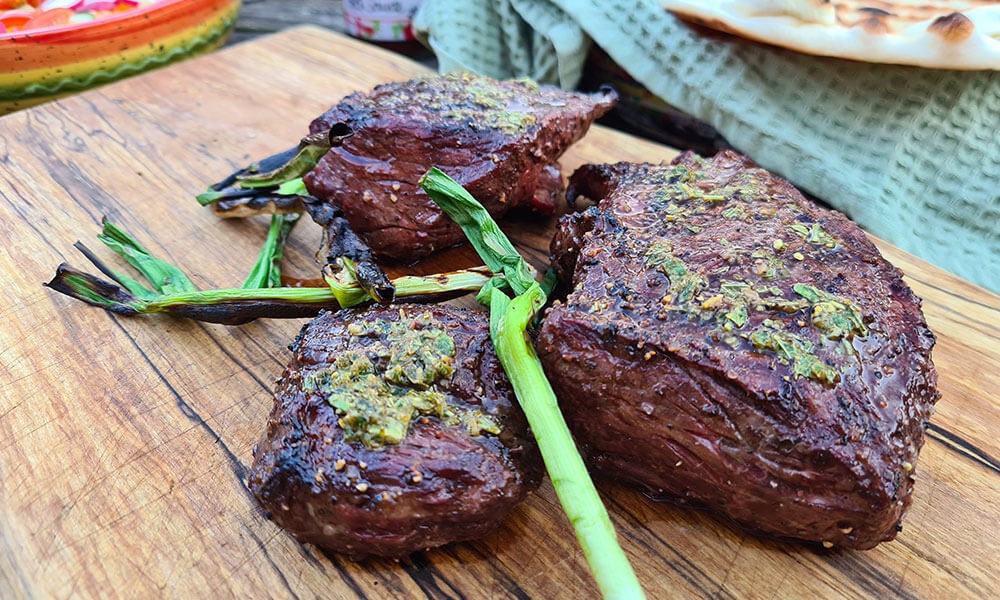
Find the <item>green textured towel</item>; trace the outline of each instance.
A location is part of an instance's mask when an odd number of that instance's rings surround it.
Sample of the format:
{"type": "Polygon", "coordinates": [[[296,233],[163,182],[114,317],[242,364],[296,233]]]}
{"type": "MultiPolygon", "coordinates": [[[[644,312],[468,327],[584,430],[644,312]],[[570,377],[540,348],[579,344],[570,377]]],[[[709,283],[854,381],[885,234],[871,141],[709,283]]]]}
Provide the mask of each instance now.
{"type": "Polygon", "coordinates": [[[527,76],[569,88],[579,81],[590,37],[630,74],[666,102],[714,126],[731,143],[766,168],[780,174],[850,216],[865,229],[914,254],[1000,293],[1000,72],[956,72],[860,63],[805,55],[749,43],[703,38],[651,1],[589,0],[427,0],[416,19],[416,28],[437,54],[442,71],[467,70],[500,78],[527,76]]]}

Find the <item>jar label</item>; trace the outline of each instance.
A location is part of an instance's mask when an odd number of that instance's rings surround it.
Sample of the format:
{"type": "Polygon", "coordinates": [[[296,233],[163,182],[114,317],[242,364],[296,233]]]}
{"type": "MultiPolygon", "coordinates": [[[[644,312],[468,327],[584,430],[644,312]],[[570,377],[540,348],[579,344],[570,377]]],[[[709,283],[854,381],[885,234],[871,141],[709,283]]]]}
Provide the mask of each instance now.
{"type": "Polygon", "coordinates": [[[350,35],[363,39],[388,42],[402,42],[415,40],[412,29],[412,19],[423,0],[344,0],[343,6],[347,30],[350,35]]]}

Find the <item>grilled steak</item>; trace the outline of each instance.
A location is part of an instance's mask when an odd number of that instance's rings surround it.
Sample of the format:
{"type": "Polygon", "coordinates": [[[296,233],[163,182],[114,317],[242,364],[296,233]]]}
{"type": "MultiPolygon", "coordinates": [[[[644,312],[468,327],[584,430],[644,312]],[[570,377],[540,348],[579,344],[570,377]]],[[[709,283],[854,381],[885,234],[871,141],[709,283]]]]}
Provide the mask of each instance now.
{"type": "Polygon", "coordinates": [[[518,501],[539,484],[542,472],[539,453],[489,340],[487,318],[480,313],[446,306],[396,305],[325,313],[307,325],[292,346],[294,357],[277,384],[274,407],[263,439],[256,447],[249,487],[274,520],[301,540],[357,557],[366,555],[397,556],[451,542],[482,537],[496,528],[518,501]]]}
{"type": "Polygon", "coordinates": [[[576,437],[587,449],[597,471],[642,485],[652,493],[704,505],[762,532],[852,548],[870,548],[893,537],[911,498],[914,465],[937,392],[930,352],[935,340],[922,317],[919,300],[858,227],[840,214],[814,206],[789,184],[727,150],[708,160],[689,153],[667,166],[627,164],[584,166],[571,177],[570,199],[581,193],[599,201],[598,206],[564,217],[553,245],[555,266],[573,282],[567,299],[547,312],[537,349],[576,437]]]}
{"type": "Polygon", "coordinates": [[[611,108],[617,97],[610,91],[590,95],[563,91],[525,81],[498,81],[466,74],[427,77],[377,86],[372,92],[351,94],[310,124],[311,134],[320,134],[334,127],[348,126],[355,134],[330,150],[303,179],[311,195],[340,207],[353,228],[379,256],[411,261],[464,240],[462,232],[421,190],[417,182],[430,166],[438,166],[467,188],[495,216],[502,216],[508,209],[524,205],[550,215],[563,188],[557,160],[567,148],[585,134],[591,122],[611,108]]]}

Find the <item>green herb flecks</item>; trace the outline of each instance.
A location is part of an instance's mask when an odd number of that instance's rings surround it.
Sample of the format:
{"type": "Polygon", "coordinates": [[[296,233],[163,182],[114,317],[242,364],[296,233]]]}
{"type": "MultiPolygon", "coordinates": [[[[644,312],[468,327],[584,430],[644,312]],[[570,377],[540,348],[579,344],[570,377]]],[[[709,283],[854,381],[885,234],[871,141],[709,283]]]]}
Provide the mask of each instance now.
{"type": "Polygon", "coordinates": [[[838,241],[824,230],[819,223],[813,223],[811,227],[801,223],[793,223],[788,228],[809,243],[815,245],[822,246],[828,249],[833,249],[838,245],[838,241]]]}
{"type": "Polygon", "coordinates": [[[724,317],[727,322],[730,322],[738,328],[742,328],[748,321],[749,317],[747,308],[744,304],[740,304],[725,313],[724,317]]]}
{"type": "Polygon", "coordinates": [[[657,211],[664,222],[669,223],[684,220],[692,215],[693,211],[682,204],[667,200],[657,211]]]}
{"type": "Polygon", "coordinates": [[[808,301],[812,306],[812,323],[824,332],[829,339],[833,340],[850,339],[855,335],[866,336],[869,332],[867,327],[864,323],[860,310],[853,302],[845,298],[839,297],[809,285],[798,283],[793,286],[793,290],[808,301]]]}
{"type": "Polygon", "coordinates": [[[677,184],[679,190],[687,197],[683,200],[692,200],[696,199],[711,203],[721,202],[726,200],[726,196],[723,194],[706,192],[700,188],[682,182],[677,184]]]}
{"type": "Polygon", "coordinates": [[[508,134],[516,134],[522,132],[536,122],[535,118],[527,113],[515,111],[496,109],[482,111],[471,108],[453,108],[442,113],[442,118],[461,121],[470,128],[475,129],[487,128],[501,131],[508,134]]]}
{"type": "Polygon", "coordinates": [[[727,264],[735,267],[741,265],[743,262],[744,258],[749,252],[741,247],[732,243],[725,239],[720,239],[718,243],[722,246],[722,250],[718,254],[727,264]]]}
{"type": "Polygon", "coordinates": [[[357,338],[391,339],[393,343],[389,346],[380,341],[366,347],[368,353],[386,361],[385,377],[388,382],[397,385],[425,389],[438,380],[450,378],[454,371],[452,364],[455,351],[454,341],[428,311],[414,318],[401,318],[397,321],[382,320],[353,323],[348,326],[348,334],[357,338]]]}
{"type": "MultiPolygon", "coordinates": [[[[711,210],[710,205],[721,203],[728,203],[721,214],[725,219],[744,220],[751,217],[750,202],[769,202],[765,184],[751,171],[745,171],[722,181],[709,179],[704,173],[706,160],[692,157],[693,168],[683,164],[674,165],[670,170],[651,173],[649,182],[654,188],[650,197],[650,208],[667,223],[684,220],[694,215],[701,215],[711,210]]],[[[773,216],[774,209],[763,209],[755,214],[765,217],[773,216]]],[[[704,225],[688,225],[699,229],[704,225]]]]}
{"type": "Polygon", "coordinates": [[[407,432],[411,421],[415,416],[428,415],[442,418],[446,416],[447,406],[444,394],[436,390],[407,389],[389,385],[379,373],[370,358],[358,352],[346,352],[335,359],[331,365],[306,377],[303,382],[303,390],[322,393],[339,414],[338,423],[343,430],[345,441],[359,441],[372,448],[401,443],[407,432]]]}
{"type": "Polygon", "coordinates": [[[788,300],[783,297],[781,289],[777,287],[755,286],[743,281],[724,280],[720,284],[721,299],[712,305],[702,307],[707,308],[729,307],[727,311],[722,313],[720,320],[724,330],[731,331],[733,325],[741,329],[749,320],[750,311],[777,311],[790,314],[806,308],[809,304],[803,300],[788,300]]]}
{"type": "Polygon", "coordinates": [[[479,436],[484,434],[484,432],[496,435],[500,434],[501,428],[497,421],[480,411],[467,410],[460,413],[460,420],[469,435],[474,436],[479,436]]]}
{"type": "Polygon", "coordinates": [[[483,128],[496,129],[509,134],[518,134],[537,122],[535,117],[527,112],[510,108],[516,105],[520,106],[525,104],[525,95],[516,88],[498,85],[485,79],[475,78],[473,83],[466,86],[466,102],[449,105],[442,112],[442,116],[447,119],[461,120],[474,129],[483,128]]]}
{"type": "Polygon", "coordinates": [[[770,248],[758,248],[751,253],[750,258],[755,259],[754,264],[754,271],[764,279],[768,281],[783,278],[788,276],[789,272],[784,263],[770,248]]]}
{"type": "Polygon", "coordinates": [[[729,219],[745,219],[748,215],[746,208],[740,204],[735,204],[725,209],[722,213],[722,217],[729,219]]]}
{"type": "Polygon", "coordinates": [[[666,179],[664,183],[674,184],[695,182],[700,178],[701,174],[700,172],[696,172],[685,165],[679,164],[673,166],[670,171],[666,174],[666,179]]]}
{"type": "Polygon", "coordinates": [[[473,436],[486,432],[497,434],[501,429],[495,420],[479,411],[470,411],[449,405],[445,395],[434,385],[450,378],[454,372],[455,342],[428,311],[415,317],[410,317],[401,313],[399,320],[365,321],[348,325],[348,333],[358,341],[352,343],[352,349],[338,356],[331,365],[306,376],[303,382],[303,389],[322,394],[337,411],[345,440],[363,442],[367,447],[374,448],[400,443],[404,439],[413,420],[422,416],[434,416],[448,425],[463,424],[473,436]],[[366,345],[365,338],[375,340],[366,345]]]}
{"type": "Polygon", "coordinates": [[[672,246],[669,242],[658,240],[650,245],[645,254],[645,263],[647,267],[654,268],[668,277],[669,282],[664,301],[678,307],[682,307],[693,299],[706,285],[704,277],[691,271],[685,263],[674,255],[672,246]]]}
{"type": "Polygon", "coordinates": [[[764,309],[781,312],[788,314],[793,314],[807,307],[807,303],[801,300],[789,300],[779,296],[759,296],[758,306],[764,309]]]}
{"type": "Polygon", "coordinates": [[[836,368],[821,361],[815,353],[813,343],[799,335],[785,331],[780,323],[766,318],[758,328],[749,335],[750,342],[759,350],[769,350],[775,352],[779,362],[792,365],[793,374],[796,378],[804,377],[828,384],[836,384],[840,379],[840,374],[836,368]]]}
{"type": "Polygon", "coordinates": [[[726,297],[734,299],[741,297],[745,290],[749,289],[752,287],[748,282],[725,280],[720,283],[720,290],[726,297]]]}

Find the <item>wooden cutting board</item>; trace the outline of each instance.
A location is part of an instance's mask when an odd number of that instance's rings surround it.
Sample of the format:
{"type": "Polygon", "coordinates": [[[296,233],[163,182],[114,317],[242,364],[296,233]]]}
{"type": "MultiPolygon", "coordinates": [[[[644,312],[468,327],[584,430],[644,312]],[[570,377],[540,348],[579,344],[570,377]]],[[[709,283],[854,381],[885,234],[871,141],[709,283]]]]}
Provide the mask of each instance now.
{"type": "MultiPolygon", "coordinates": [[[[0,597],[148,597],[591,598],[598,594],[548,482],[519,508],[500,531],[484,540],[421,553],[403,561],[371,560],[358,564],[299,543],[265,518],[243,483],[271,403],[270,390],[289,355],[286,347],[304,321],[260,321],[236,329],[167,318],[121,318],[42,288],[60,262],[87,265],[71,245],[79,238],[108,260],[113,256],[94,239],[102,214],[126,227],[159,255],[184,268],[201,288],[238,286],[252,263],[267,225],[266,218],[220,222],[191,196],[236,167],[295,143],[313,117],[348,92],[417,74],[421,67],[378,49],[320,29],[294,30],[0,119],[0,504],[0,597]]],[[[636,491],[602,482],[601,488],[625,547],[650,597],[999,597],[997,562],[1000,557],[1000,298],[881,243],[882,251],[906,272],[939,339],[935,354],[942,397],[918,465],[914,505],[897,540],[867,552],[828,551],[753,537],[707,514],[651,501],[636,491]]],[[[668,160],[675,151],[596,126],[563,160],[566,172],[585,161],[668,160]]],[[[296,229],[285,269],[304,277],[316,276],[317,226],[296,229]]],[[[536,264],[543,261],[553,223],[521,220],[507,227],[536,264]]],[[[470,260],[467,250],[449,253],[425,270],[470,260]]]]}

